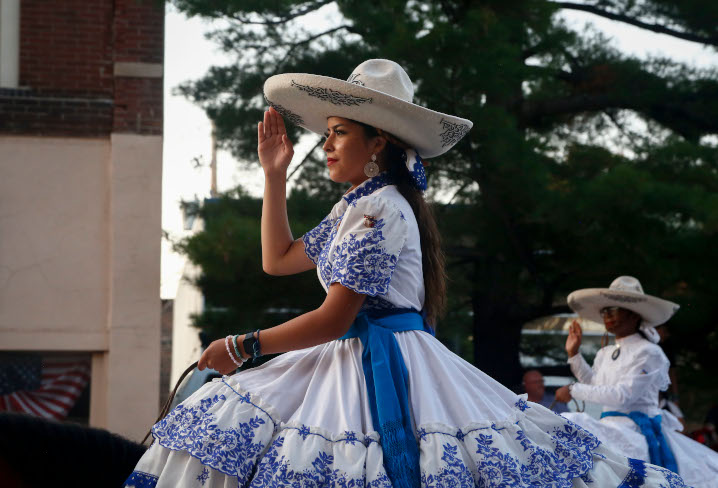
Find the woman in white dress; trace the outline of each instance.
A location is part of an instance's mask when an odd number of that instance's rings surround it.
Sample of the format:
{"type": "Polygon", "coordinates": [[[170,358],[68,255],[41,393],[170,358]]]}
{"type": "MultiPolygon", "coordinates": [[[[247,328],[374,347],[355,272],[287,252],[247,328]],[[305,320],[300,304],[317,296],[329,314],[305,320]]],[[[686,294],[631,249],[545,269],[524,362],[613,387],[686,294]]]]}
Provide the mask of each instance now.
{"type": "Polygon", "coordinates": [[[680,474],[685,483],[696,488],[718,487],[718,454],[680,433],[683,427],[676,417],[659,407],[659,392],[667,389],[670,383],[669,374],[670,363],[658,344],[659,337],[654,327],[667,321],[679,307],[674,303],[645,294],[639,281],[634,277],[620,276],[606,289],[583,289],[571,293],[568,298],[568,305],[583,318],[604,323],[608,332],[615,335],[616,343],[599,350],[591,368],[579,352],[582,335],[581,326],[575,321],[570,327],[566,345],[571,370],[579,382],[557,390],[556,397],[559,401],[581,400],[604,405],[601,419],[597,420],[585,413],[564,413],[566,417],[597,435],[601,441],[627,456],[660,465],[680,474]]]}
{"type": "Polygon", "coordinates": [[[443,304],[443,266],[435,224],[422,195],[426,181],[421,157],[435,157],[449,150],[472,126],[470,121],[413,105],[413,84],[401,66],[387,60],[369,60],[358,66],[347,81],[301,73],[276,75],[265,82],[265,96],[270,106],[258,128],[258,153],[265,175],[262,233],[263,268],[271,274],[291,274],[315,268],[328,297],[319,308],[273,328],[213,342],[200,358],[200,365],[230,374],[245,357],[290,351],[254,369],[221,378],[204,386],[153,427],[154,442],[127,481],[127,487],[448,487],[585,487],[685,486],[680,477],[662,468],[626,458],[605,448],[594,435],[539,405],[529,403],[446,349],[433,335],[432,326],[443,304]],[[294,241],[287,218],[285,194],[286,171],[293,153],[281,116],[312,131],[324,134],[329,176],[333,181],[352,185],[318,227],[294,241]]]}

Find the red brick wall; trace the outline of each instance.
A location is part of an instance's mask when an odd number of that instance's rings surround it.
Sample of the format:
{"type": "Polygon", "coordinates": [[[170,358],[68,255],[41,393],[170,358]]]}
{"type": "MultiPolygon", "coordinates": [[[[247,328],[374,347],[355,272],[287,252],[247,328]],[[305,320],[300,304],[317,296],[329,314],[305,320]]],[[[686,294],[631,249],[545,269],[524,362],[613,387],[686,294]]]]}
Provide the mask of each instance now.
{"type": "Polygon", "coordinates": [[[28,135],[72,136],[98,137],[107,135],[112,131],[113,123],[113,103],[111,99],[104,99],[68,97],[55,97],[39,92],[24,90],[16,90],[0,89],[0,133],[28,135]]]}
{"type": "Polygon", "coordinates": [[[162,80],[155,78],[117,78],[115,84],[114,124],[113,131],[123,133],[156,134],[162,134],[162,105],[154,102],[162,99],[162,80]]]}
{"type": "Polygon", "coordinates": [[[156,0],[117,0],[115,14],[115,61],[126,61],[156,63],[163,63],[164,14],[164,6],[162,1],[156,0]]]}
{"type": "Polygon", "coordinates": [[[63,136],[106,136],[113,132],[148,134],[162,134],[162,78],[114,76],[115,62],[163,63],[164,3],[158,0],[23,0],[20,9],[20,89],[0,89],[0,133],[63,136]]]}
{"type": "Polygon", "coordinates": [[[20,10],[20,86],[26,86],[38,92],[62,93],[77,96],[91,95],[111,97],[113,89],[113,2],[109,0],[22,0],[20,10]]]}

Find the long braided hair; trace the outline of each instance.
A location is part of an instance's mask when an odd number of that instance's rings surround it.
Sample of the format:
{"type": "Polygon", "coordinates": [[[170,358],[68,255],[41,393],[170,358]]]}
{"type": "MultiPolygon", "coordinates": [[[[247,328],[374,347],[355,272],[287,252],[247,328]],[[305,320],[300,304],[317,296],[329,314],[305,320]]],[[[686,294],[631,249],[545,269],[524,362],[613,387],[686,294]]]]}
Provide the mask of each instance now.
{"type": "Polygon", "coordinates": [[[409,146],[385,131],[363,123],[354,121],[362,126],[368,138],[382,136],[388,140],[384,149],[378,156],[386,165],[390,180],[410,205],[417,221],[420,237],[425,295],[424,309],[428,320],[435,327],[437,319],[443,315],[446,305],[446,285],[445,260],[441,245],[440,235],[432,209],[425,200],[421,192],[415,187],[410,173],[404,162],[405,151],[409,146]]]}

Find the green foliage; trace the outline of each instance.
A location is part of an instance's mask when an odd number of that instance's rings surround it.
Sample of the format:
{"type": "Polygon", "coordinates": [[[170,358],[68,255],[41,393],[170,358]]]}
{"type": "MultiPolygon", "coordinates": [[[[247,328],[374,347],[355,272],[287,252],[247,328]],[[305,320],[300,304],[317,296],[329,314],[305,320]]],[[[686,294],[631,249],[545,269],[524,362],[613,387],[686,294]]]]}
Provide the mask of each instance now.
{"type": "MultiPolygon", "coordinates": [[[[518,349],[522,324],[531,319],[565,310],[565,297],[572,289],[608,285],[617,275],[630,274],[640,278],[647,292],[677,301],[683,307],[672,322],[685,383],[716,387],[708,372],[718,368],[717,306],[718,283],[709,272],[717,264],[718,192],[718,154],[711,142],[718,132],[718,83],[715,71],[700,70],[666,59],[641,60],[616,51],[600,33],[569,30],[557,13],[562,9],[587,10],[578,3],[538,0],[390,0],[368,4],[357,0],[264,2],[176,0],[178,7],[190,14],[226,20],[226,26],[211,35],[225,50],[237,57],[236,65],[214,68],[202,79],[184,84],[179,90],[203,106],[217,124],[222,143],[240,158],[254,155],[256,123],[263,108],[262,85],[266,78],[280,72],[310,72],[344,79],[364,58],[385,57],[401,63],[416,84],[416,103],[471,119],[475,127],[452,151],[430,163],[431,194],[450,204],[436,208],[448,258],[450,312],[438,328],[441,338],[507,386],[519,382],[518,349]]],[[[668,26],[662,32],[716,47],[718,31],[716,4],[708,0],[649,0],[642,2],[602,0],[589,4],[594,13],[654,31],[656,25],[668,26]]],[[[303,193],[317,199],[335,195],[322,177],[321,153],[314,151],[296,180],[303,193]]],[[[246,229],[247,247],[251,238],[259,238],[246,229]]],[[[295,141],[302,131],[289,128],[295,141]]]]}
{"type": "MultiPolygon", "coordinates": [[[[269,327],[317,307],[321,303],[324,293],[313,271],[287,277],[273,277],[262,272],[260,230],[261,200],[247,196],[238,189],[217,199],[208,200],[196,211],[204,223],[204,230],[177,243],[175,247],[202,270],[195,283],[202,291],[205,298],[204,311],[194,319],[195,325],[205,331],[211,340],[239,332],[269,327]]],[[[293,229],[300,235],[315,226],[326,212],[315,200],[300,192],[295,192],[289,200],[288,210],[293,222],[293,229]]]]}

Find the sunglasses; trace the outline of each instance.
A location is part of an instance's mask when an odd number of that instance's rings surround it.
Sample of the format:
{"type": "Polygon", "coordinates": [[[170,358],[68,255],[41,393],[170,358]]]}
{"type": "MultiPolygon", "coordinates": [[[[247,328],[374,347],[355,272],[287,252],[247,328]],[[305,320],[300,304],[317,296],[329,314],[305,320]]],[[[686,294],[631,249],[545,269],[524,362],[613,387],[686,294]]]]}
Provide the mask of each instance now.
{"type": "Polygon", "coordinates": [[[609,315],[613,315],[617,314],[621,307],[617,307],[613,306],[614,307],[606,307],[602,308],[599,312],[602,317],[609,315]]]}

